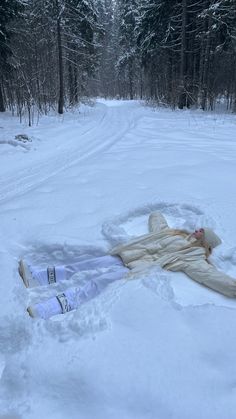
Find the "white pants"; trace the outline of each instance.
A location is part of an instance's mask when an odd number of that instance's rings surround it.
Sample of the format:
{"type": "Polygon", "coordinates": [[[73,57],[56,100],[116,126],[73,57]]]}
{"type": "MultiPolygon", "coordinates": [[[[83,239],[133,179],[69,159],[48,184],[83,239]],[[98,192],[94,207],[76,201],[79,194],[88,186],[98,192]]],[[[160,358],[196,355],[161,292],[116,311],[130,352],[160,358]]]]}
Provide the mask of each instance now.
{"type": "Polygon", "coordinates": [[[39,285],[47,285],[66,280],[70,279],[73,274],[83,271],[87,271],[102,268],[107,268],[115,266],[124,266],[122,261],[119,257],[107,255],[98,257],[92,257],[87,255],[83,255],[78,258],[77,262],[72,264],[66,265],[50,266],[46,268],[42,268],[37,266],[29,266],[31,272],[34,280],[39,285]]]}
{"type": "MultiPolygon", "coordinates": [[[[78,308],[83,303],[96,296],[110,283],[123,278],[123,276],[130,270],[124,266],[122,260],[118,257],[109,255],[100,257],[85,259],[83,258],[74,264],[55,267],[56,281],[57,282],[63,279],[68,279],[75,273],[92,270],[104,268],[105,272],[101,273],[93,273],[92,279],[87,280],[84,286],[68,289],[63,293],[59,295],[32,306],[37,315],[42,318],[46,319],[57,314],[61,314],[78,308]]],[[[30,268],[33,276],[38,279],[40,284],[44,285],[48,284],[48,272],[47,268],[39,270],[37,267],[31,266],[30,268]]]]}

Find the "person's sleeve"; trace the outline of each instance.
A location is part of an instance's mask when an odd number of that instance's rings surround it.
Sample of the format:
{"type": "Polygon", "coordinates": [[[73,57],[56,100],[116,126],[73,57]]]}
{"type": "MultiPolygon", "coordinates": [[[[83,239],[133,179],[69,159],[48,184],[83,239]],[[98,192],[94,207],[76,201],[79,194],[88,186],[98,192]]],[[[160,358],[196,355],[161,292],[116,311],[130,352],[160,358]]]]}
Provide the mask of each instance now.
{"type": "Polygon", "coordinates": [[[158,211],[157,211],[150,214],[148,222],[149,232],[152,233],[156,233],[160,232],[165,229],[169,228],[169,227],[166,220],[162,214],[158,211]]]}
{"type": "Polygon", "coordinates": [[[203,260],[204,261],[195,262],[191,264],[185,265],[181,270],[192,279],[219,293],[231,298],[236,298],[236,279],[233,278],[217,270],[215,267],[203,260]]]}

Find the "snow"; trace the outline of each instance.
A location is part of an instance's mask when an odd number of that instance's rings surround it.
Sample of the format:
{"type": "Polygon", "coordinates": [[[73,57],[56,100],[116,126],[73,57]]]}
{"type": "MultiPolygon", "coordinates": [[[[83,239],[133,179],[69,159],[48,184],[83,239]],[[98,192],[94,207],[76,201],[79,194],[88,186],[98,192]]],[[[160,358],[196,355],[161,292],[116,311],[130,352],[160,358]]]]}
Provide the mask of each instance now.
{"type": "Polygon", "coordinates": [[[236,135],[236,120],[234,115],[188,111],[155,110],[135,101],[111,101],[99,100],[94,107],[84,106],[61,117],[53,115],[42,117],[37,125],[29,128],[26,121],[22,124],[8,113],[0,115],[0,199],[1,203],[0,256],[2,279],[0,284],[1,306],[0,345],[0,417],[34,419],[45,417],[52,419],[170,419],[211,419],[234,418],[236,405],[235,392],[235,378],[236,372],[235,343],[236,302],[201,286],[180,273],[172,273],[155,268],[131,281],[124,280],[110,285],[100,296],[82,306],[80,310],[57,316],[48,321],[30,319],[26,312],[27,305],[56,294],[67,287],[73,286],[73,282],[47,287],[25,289],[17,271],[17,261],[22,257],[35,264],[74,262],[81,253],[97,255],[103,254],[112,246],[147,231],[147,220],[150,212],[157,209],[163,212],[171,226],[190,229],[200,226],[213,227],[224,242],[213,253],[211,260],[219,269],[236,277],[235,215],[236,135]],[[27,134],[33,141],[13,148],[11,144],[17,134],[27,134]]]}

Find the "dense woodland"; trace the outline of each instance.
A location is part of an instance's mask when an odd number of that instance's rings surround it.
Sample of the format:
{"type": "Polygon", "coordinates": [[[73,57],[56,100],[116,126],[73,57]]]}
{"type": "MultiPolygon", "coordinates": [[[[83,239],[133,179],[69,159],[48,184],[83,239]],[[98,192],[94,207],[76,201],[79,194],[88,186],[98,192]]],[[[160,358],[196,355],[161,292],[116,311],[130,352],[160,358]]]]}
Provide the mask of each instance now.
{"type": "Polygon", "coordinates": [[[76,105],[82,100],[99,96],[131,99],[142,98],[167,106],[182,108],[191,106],[214,110],[216,103],[225,102],[230,111],[236,112],[236,0],[0,0],[0,111],[10,110],[20,116],[27,111],[30,123],[34,110],[45,114],[52,108],[63,114],[64,109],[76,105]]]}

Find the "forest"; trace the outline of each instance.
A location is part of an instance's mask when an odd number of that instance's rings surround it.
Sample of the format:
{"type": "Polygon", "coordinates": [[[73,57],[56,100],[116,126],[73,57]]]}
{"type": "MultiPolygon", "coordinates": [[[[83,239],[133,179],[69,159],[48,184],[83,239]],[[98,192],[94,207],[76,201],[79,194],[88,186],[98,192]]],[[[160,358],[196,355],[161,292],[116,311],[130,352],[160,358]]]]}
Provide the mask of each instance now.
{"type": "Polygon", "coordinates": [[[1,0],[0,5],[0,112],[7,110],[20,116],[27,112],[30,124],[35,111],[46,115],[53,108],[61,115],[66,109],[78,105],[82,100],[99,97],[122,99],[143,99],[161,105],[180,109],[193,107],[211,111],[222,101],[229,111],[236,112],[236,0],[1,0]]]}

